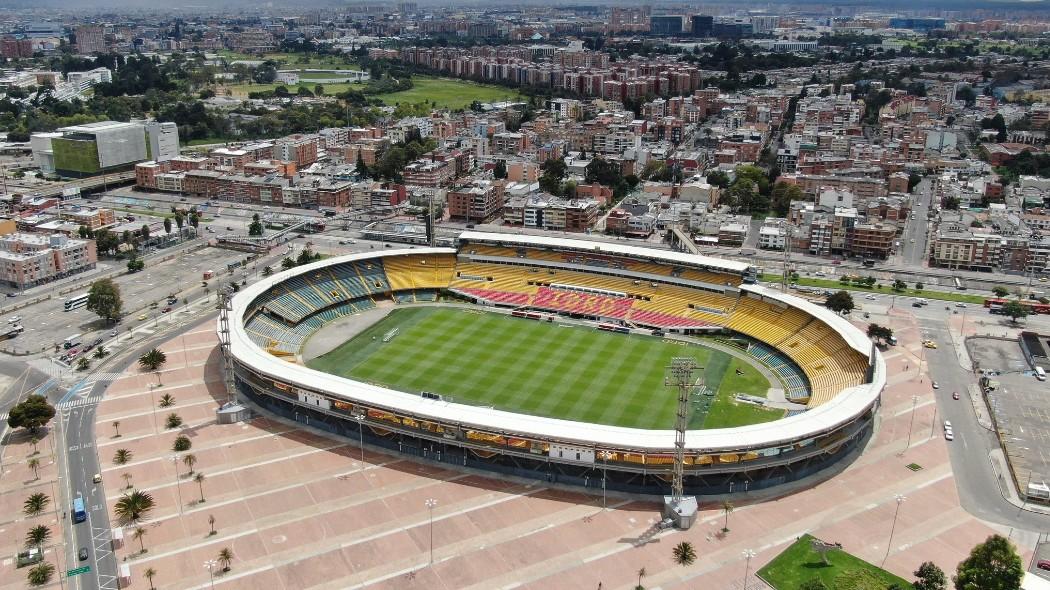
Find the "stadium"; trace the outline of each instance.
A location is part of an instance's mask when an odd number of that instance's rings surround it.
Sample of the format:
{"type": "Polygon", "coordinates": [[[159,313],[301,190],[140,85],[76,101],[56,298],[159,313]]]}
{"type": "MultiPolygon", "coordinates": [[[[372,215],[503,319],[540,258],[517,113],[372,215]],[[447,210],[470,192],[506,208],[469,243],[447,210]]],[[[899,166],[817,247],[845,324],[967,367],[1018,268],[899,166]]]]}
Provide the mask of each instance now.
{"type": "Polygon", "coordinates": [[[304,424],[426,460],[566,484],[648,494],[667,494],[672,477],[677,395],[664,384],[668,363],[686,357],[700,367],[690,391],[684,486],[688,494],[718,494],[763,489],[814,475],[857,453],[870,434],[885,381],[885,366],[879,351],[861,330],[822,306],[755,284],[755,268],[741,262],[613,243],[467,231],[460,235],[454,248],[419,247],[373,251],[327,259],[272,275],[237,293],[220,323],[237,391],[261,407],[304,424]]]}

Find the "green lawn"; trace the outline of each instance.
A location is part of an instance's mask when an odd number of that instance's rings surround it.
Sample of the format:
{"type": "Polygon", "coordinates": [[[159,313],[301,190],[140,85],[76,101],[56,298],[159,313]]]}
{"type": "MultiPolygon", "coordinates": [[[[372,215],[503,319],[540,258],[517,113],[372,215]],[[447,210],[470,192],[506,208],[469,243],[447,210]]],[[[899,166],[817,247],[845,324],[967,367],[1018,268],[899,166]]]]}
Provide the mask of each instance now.
{"type": "MultiPolygon", "coordinates": [[[[286,87],[292,95],[295,95],[300,86],[304,87],[313,92],[317,83],[312,81],[302,81],[297,85],[275,83],[271,84],[239,84],[226,86],[232,93],[235,98],[245,98],[252,92],[258,92],[271,91],[282,85],[286,87]]],[[[359,90],[363,88],[363,84],[359,83],[345,83],[329,84],[323,83],[325,94],[333,96],[354,87],[359,90]]]]}
{"type": "Polygon", "coordinates": [[[472,310],[428,307],[397,309],[381,321],[329,353],[307,363],[311,368],[411,393],[430,390],[460,403],[489,406],[525,414],[648,429],[672,429],[677,395],[663,385],[665,368],[673,357],[690,356],[706,369],[707,384],[720,389],[707,417],[703,402],[694,405],[691,426],[709,428],[777,420],[783,414],[730,401],[736,391],[763,396],[769,385],[756,369],[708,347],[674,342],[650,336],[614,334],[589,328],[546,323],[472,310]],[[395,328],[400,332],[386,344],[383,336],[395,328]]]}
{"type": "Polygon", "coordinates": [[[489,102],[508,100],[523,100],[523,96],[514,90],[498,86],[481,84],[454,79],[413,76],[413,88],[405,91],[376,95],[381,100],[388,105],[399,103],[417,103],[435,101],[438,108],[459,109],[469,108],[472,101],[489,102]]]}
{"type": "Polygon", "coordinates": [[[802,583],[813,578],[820,578],[828,588],[836,590],[884,590],[892,584],[896,584],[903,589],[909,589],[913,586],[906,581],[890,573],[860,559],[842,550],[832,550],[827,553],[829,565],[824,565],[819,554],[812,550],[810,539],[814,538],[807,534],[791,545],[772,561],[758,571],[758,575],[776,590],[797,590],[802,583]]]}

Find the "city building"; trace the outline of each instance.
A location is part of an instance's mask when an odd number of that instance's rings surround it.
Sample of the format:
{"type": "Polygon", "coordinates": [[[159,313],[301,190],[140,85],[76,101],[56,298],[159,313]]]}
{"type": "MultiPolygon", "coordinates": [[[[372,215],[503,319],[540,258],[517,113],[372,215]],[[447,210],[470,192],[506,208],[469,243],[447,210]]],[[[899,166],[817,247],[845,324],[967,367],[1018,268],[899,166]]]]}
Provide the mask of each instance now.
{"type": "Polygon", "coordinates": [[[107,49],[105,41],[105,30],[104,26],[98,25],[82,25],[76,27],[74,30],[77,52],[82,55],[91,55],[101,53],[105,53],[107,49]]]}
{"type": "Polygon", "coordinates": [[[34,160],[38,162],[42,170],[52,170],[59,175],[73,177],[85,177],[107,172],[113,172],[131,169],[135,164],[148,159],[147,137],[142,122],[125,123],[110,121],[105,121],[61,128],[55,133],[38,133],[31,136],[34,160]]]}
{"type": "Polygon", "coordinates": [[[16,233],[0,236],[0,281],[12,287],[27,288],[95,268],[97,256],[94,240],[73,239],[61,234],[45,235],[16,233]]]}

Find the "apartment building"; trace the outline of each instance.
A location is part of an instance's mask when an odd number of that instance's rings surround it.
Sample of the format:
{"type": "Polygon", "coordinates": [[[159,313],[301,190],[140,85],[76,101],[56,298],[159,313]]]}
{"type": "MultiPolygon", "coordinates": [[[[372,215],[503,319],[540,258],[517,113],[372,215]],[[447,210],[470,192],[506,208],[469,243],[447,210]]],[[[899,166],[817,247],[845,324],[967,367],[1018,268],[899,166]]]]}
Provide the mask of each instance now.
{"type": "Polygon", "coordinates": [[[19,288],[26,288],[45,283],[94,268],[97,262],[97,255],[94,241],[73,239],[61,234],[45,235],[14,233],[0,237],[0,282],[19,288]]]}
{"type": "Polygon", "coordinates": [[[462,221],[482,223],[494,218],[504,209],[504,183],[484,180],[476,180],[470,184],[448,191],[446,198],[450,219],[462,221]]]}

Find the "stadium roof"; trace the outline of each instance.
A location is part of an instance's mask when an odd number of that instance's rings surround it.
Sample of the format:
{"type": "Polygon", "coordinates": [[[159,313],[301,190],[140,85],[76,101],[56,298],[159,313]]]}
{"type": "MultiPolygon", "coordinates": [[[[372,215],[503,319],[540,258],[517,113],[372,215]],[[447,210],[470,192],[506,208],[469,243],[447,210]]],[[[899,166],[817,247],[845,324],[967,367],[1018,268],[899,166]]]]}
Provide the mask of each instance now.
{"type": "Polygon", "coordinates": [[[460,234],[460,239],[470,241],[496,241],[520,244],[524,246],[561,248],[577,250],[588,250],[610,254],[617,254],[632,257],[662,260],[673,264],[696,265],[717,268],[741,274],[751,266],[746,263],[699,255],[690,254],[668,250],[653,249],[608,242],[541,236],[487,232],[474,232],[468,231],[460,234]]]}
{"type": "MultiPolygon", "coordinates": [[[[447,248],[416,248],[377,252],[372,251],[332,258],[288,270],[263,279],[241,291],[233,298],[230,325],[231,350],[236,359],[256,372],[282,383],[302,386],[332,396],[401,414],[484,431],[517,435],[593,448],[621,449],[664,454],[674,452],[674,430],[646,430],[549,418],[439,400],[427,400],[418,395],[388,389],[322,372],[274,357],[251,341],[245,329],[243,319],[251,303],[274,285],[316,269],[353,261],[404,255],[455,254],[456,250],[447,248]]],[[[712,453],[768,449],[807,440],[850,423],[869,410],[886,385],[886,370],[884,360],[860,329],[827,310],[796,297],[760,287],[746,286],[748,290],[799,308],[826,321],[856,349],[866,355],[874,353],[872,382],[843,390],[830,401],[806,412],[771,422],[723,429],[692,430],[687,433],[686,446],[691,452],[712,453]]],[[[579,246],[579,240],[556,240],[569,247],[579,246]]],[[[643,256],[651,256],[649,249],[631,248],[631,252],[641,251],[643,256]]],[[[476,236],[498,236],[502,234],[472,234],[476,236]]]]}

